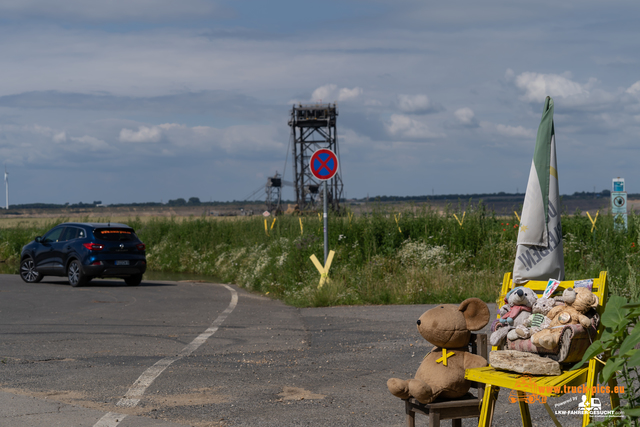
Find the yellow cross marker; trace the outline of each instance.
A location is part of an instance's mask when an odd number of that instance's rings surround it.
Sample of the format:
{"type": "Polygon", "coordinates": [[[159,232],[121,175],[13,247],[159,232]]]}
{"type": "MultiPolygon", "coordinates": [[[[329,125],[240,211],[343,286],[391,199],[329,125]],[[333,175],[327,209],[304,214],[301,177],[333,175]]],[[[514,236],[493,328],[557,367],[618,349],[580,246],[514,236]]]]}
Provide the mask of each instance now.
{"type": "Polygon", "coordinates": [[[394,218],[396,223],[398,227],[399,232],[402,233],[402,232],[399,226],[398,220],[401,214],[401,213],[396,216],[396,214],[394,214],[394,218]]]}
{"type": "Polygon", "coordinates": [[[515,210],[514,213],[516,217],[518,220],[519,223],[521,220],[517,212],[515,210]]]}
{"type": "Polygon", "coordinates": [[[300,227],[301,231],[301,235],[303,235],[303,225],[302,220],[303,219],[299,218],[300,227]]]}
{"type": "Polygon", "coordinates": [[[599,211],[599,209],[593,219],[592,218],[587,210],[587,215],[592,224],[591,232],[593,232],[596,227],[596,222],[598,217],[599,211]]]}
{"type": "Polygon", "coordinates": [[[272,230],[276,221],[277,217],[276,219],[275,216],[271,225],[270,230],[272,230]]]}
{"type": "Polygon", "coordinates": [[[353,217],[353,213],[352,212],[348,212],[349,224],[349,228],[351,228],[351,222],[353,217]]]}
{"type": "Polygon", "coordinates": [[[444,347],[442,350],[442,357],[436,360],[436,363],[442,363],[444,367],[445,366],[448,366],[447,362],[447,358],[450,357],[452,357],[455,353],[453,352],[447,353],[447,351],[444,347]]]}
{"type": "Polygon", "coordinates": [[[461,227],[463,226],[464,219],[465,217],[466,211],[463,212],[462,220],[458,219],[457,215],[455,214],[453,214],[453,215],[461,227]]]}
{"type": "Polygon", "coordinates": [[[265,217],[264,222],[265,232],[267,236],[269,236],[268,229],[267,220],[265,217]]]}
{"type": "Polygon", "coordinates": [[[332,249],[329,253],[326,264],[324,267],[322,265],[314,254],[310,256],[310,258],[317,269],[320,272],[321,276],[318,287],[320,289],[328,279],[328,272],[330,268],[335,253],[332,249]]]}

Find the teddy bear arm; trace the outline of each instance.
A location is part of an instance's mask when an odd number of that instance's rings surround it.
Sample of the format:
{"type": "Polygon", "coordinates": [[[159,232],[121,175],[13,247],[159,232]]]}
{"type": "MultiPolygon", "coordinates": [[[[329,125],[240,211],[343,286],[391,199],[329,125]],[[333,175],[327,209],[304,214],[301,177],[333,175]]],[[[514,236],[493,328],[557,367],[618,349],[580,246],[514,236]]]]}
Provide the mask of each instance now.
{"type": "Polygon", "coordinates": [[[578,319],[580,324],[585,328],[587,328],[591,326],[591,319],[588,317],[584,315],[580,314],[578,319]]]}
{"type": "Polygon", "coordinates": [[[485,367],[488,365],[487,361],[484,357],[471,353],[465,353],[464,362],[464,368],[469,369],[485,367]]]}
{"type": "Polygon", "coordinates": [[[510,312],[511,307],[509,304],[505,304],[500,308],[499,313],[501,317],[505,315],[509,310],[510,312]]]}

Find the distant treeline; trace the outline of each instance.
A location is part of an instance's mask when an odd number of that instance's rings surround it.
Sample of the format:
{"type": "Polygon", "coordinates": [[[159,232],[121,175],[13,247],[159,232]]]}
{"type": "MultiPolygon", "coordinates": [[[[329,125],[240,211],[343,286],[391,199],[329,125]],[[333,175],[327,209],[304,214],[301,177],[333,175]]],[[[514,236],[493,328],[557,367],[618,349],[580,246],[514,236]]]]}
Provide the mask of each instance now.
{"type": "MultiPolygon", "coordinates": [[[[371,201],[392,202],[396,201],[401,202],[415,201],[444,200],[456,200],[481,199],[494,202],[501,201],[523,201],[526,193],[510,193],[500,192],[498,193],[460,194],[434,195],[410,196],[378,196],[359,199],[354,199],[357,201],[371,201]]],[[[574,199],[597,198],[609,197],[611,192],[607,189],[597,193],[591,192],[575,192],[571,195],[562,195],[561,198],[568,200],[574,199]]],[[[628,198],[640,198],[640,193],[635,194],[628,194],[628,198]]]]}
{"type": "MultiPolygon", "coordinates": [[[[497,202],[502,201],[523,201],[525,193],[510,193],[500,192],[498,193],[459,194],[409,196],[383,196],[367,197],[353,200],[359,202],[373,201],[388,202],[428,201],[481,199],[485,201],[497,202]]],[[[263,205],[264,201],[243,201],[239,200],[202,202],[198,197],[192,197],[188,199],[180,198],[163,203],[157,202],[123,203],[107,205],[111,207],[156,207],[169,206],[173,207],[190,206],[223,206],[240,204],[245,205],[263,205]]],[[[92,203],[85,203],[81,202],[72,204],[67,203],[63,204],[43,203],[17,204],[10,205],[10,209],[57,209],[70,208],[74,209],[104,206],[100,200],[92,203]]],[[[611,193],[608,189],[597,193],[591,192],[576,192],[571,195],[562,195],[561,198],[565,200],[596,198],[609,198],[611,193]]],[[[628,194],[629,198],[640,198],[640,193],[628,194]]],[[[282,204],[295,202],[288,200],[281,200],[282,204]]]]}

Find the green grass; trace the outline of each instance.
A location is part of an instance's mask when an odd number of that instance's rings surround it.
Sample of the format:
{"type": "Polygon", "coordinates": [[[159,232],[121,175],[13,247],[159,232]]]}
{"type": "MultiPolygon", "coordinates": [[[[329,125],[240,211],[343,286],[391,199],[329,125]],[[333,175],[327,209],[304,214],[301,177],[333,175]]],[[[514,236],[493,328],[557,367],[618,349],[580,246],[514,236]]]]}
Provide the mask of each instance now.
{"type": "MultiPolygon", "coordinates": [[[[195,273],[218,277],[224,281],[275,297],[295,306],[321,306],[347,304],[401,304],[458,302],[472,295],[492,302],[496,298],[504,272],[512,270],[518,230],[516,217],[497,217],[481,204],[466,212],[462,227],[453,216],[454,211],[460,219],[462,213],[451,208],[442,213],[428,207],[410,208],[398,213],[376,209],[364,216],[349,218],[329,215],[329,245],[336,253],[329,275],[331,280],[318,290],[319,275],[309,258],[314,253],[321,261],[323,257],[322,224],[317,217],[302,217],[303,233],[298,217],[281,216],[272,224],[274,218],[267,218],[268,234],[262,217],[251,217],[230,221],[219,221],[204,217],[185,220],[168,218],[132,219],[127,221],[147,245],[148,266],[150,270],[178,273],[195,273]]],[[[590,232],[591,222],[579,213],[562,217],[566,279],[596,277],[601,270],[608,270],[613,293],[634,299],[640,297],[638,240],[640,220],[636,215],[629,215],[629,230],[625,232],[614,231],[612,216],[599,216],[595,235],[590,232]]],[[[35,236],[43,233],[61,219],[47,224],[4,228],[0,229],[0,257],[16,272],[20,248],[35,236]]]]}

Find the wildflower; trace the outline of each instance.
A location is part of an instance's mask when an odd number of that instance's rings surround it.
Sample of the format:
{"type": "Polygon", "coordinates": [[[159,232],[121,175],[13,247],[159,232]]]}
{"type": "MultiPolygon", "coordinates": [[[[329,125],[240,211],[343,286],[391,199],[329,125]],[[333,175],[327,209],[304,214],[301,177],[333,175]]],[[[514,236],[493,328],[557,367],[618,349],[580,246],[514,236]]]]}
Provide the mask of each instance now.
{"type": "Polygon", "coordinates": [[[510,223],[505,224],[508,226],[509,224],[510,223]]]}
{"type": "Polygon", "coordinates": [[[519,225],[514,225],[514,228],[517,228],[518,226],[519,225]]]}
{"type": "Polygon", "coordinates": [[[504,225],[504,223],[501,223],[501,225],[504,225]]]}
{"type": "Polygon", "coordinates": [[[503,231],[506,231],[506,229],[503,229],[503,231]]]}
{"type": "Polygon", "coordinates": [[[635,242],[632,242],[631,246],[632,248],[635,247],[635,242]]]}

